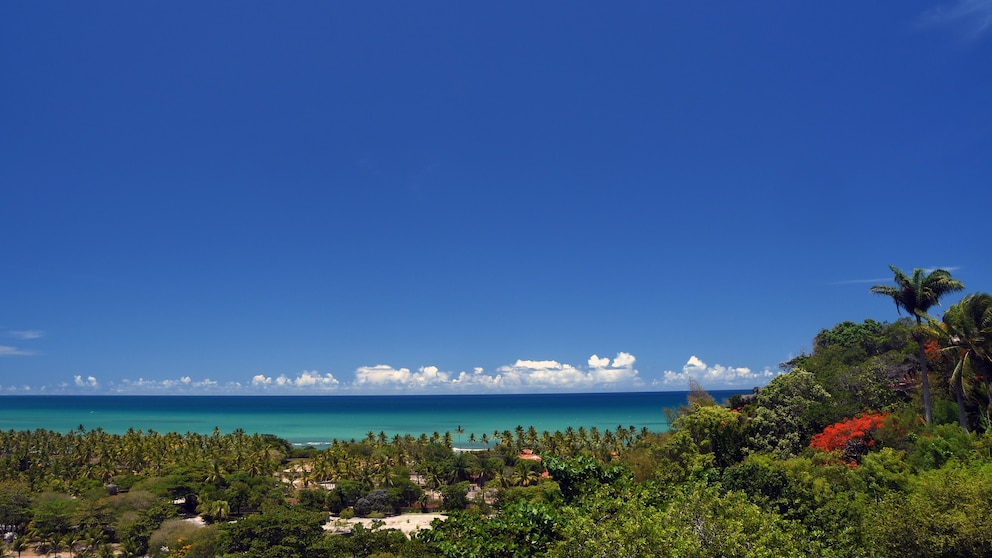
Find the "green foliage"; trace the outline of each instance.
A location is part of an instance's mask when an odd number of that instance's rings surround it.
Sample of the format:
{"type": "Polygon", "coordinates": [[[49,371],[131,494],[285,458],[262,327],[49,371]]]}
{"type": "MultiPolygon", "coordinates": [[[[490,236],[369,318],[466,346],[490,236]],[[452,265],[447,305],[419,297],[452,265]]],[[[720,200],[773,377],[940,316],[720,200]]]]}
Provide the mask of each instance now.
{"type": "Polygon", "coordinates": [[[699,449],[701,453],[713,454],[714,462],[717,467],[723,468],[739,461],[742,456],[742,447],[745,442],[743,421],[739,413],[717,406],[708,406],[692,405],[688,413],[681,416],[674,424],[674,428],[688,432],[699,449]]]}
{"type": "Polygon", "coordinates": [[[329,492],[323,489],[303,489],[297,492],[297,498],[300,506],[310,511],[320,512],[328,510],[327,501],[329,492]]]}
{"type": "Polygon", "coordinates": [[[401,532],[394,529],[383,529],[380,522],[373,522],[373,527],[367,528],[357,523],[353,528],[352,534],[347,546],[353,556],[365,557],[380,554],[386,554],[401,553],[407,550],[407,537],[401,532]]]}
{"type": "Polygon", "coordinates": [[[547,554],[554,557],[645,556],[704,557],[715,556],[741,557],[805,556],[817,553],[818,545],[804,537],[798,525],[783,519],[776,513],[763,510],[738,492],[722,493],[716,488],[697,483],[690,483],[677,488],[667,502],[658,502],[640,492],[628,498],[594,499],[594,508],[566,511],[561,536],[547,554]]]}
{"type": "Polygon", "coordinates": [[[918,363],[918,345],[913,337],[914,324],[910,319],[904,318],[892,323],[883,324],[869,319],[860,324],[848,321],[840,323],[830,330],[824,329],[814,338],[814,352],[810,355],[802,355],[785,364],[788,368],[800,368],[810,371],[831,397],[831,404],[823,409],[825,422],[835,422],[844,417],[853,416],[865,410],[879,410],[901,401],[904,393],[892,386],[905,385],[905,379],[914,374],[918,363]]]}
{"type": "Polygon", "coordinates": [[[865,491],[877,501],[890,492],[897,491],[905,491],[911,479],[911,467],[905,462],[905,453],[891,448],[884,448],[877,452],[870,453],[864,457],[857,472],[863,479],[865,491]]]}
{"type": "Polygon", "coordinates": [[[30,510],[31,504],[30,490],[26,483],[14,481],[2,481],[0,485],[0,524],[22,527],[30,520],[31,514],[30,510]]]}
{"type": "MultiPolygon", "coordinates": [[[[908,276],[896,267],[889,265],[890,269],[893,273],[896,286],[878,285],[871,287],[870,292],[892,298],[898,311],[905,310],[907,314],[913,317],[918,325],[922,323],[928,309],[938,304],[941,297],[946,294],[963,290],[964,286],[960,281],[953,279],[948,271],[940,269],[930,271],[919,268],[914,269],[912,276],[908,276]]],[[[914,334],[919,350],[920,375],[926,423],[932,424],[932,405],[929,378],[924,348],[925,334],[919,326],[914,334]]]]}
{"type": "Polygon", "coordinates": [[[407,475],[394,481],[393,486],[387,490],[388,499],[392,507],[397,510],[403,507],[408,507],[413,505],[423,497],[424,491],[420,486],[412,482],[407,475]]]}
{"type": "Polygon", "coordinates": [[[248,558],[266,558],[276,556],[287,558],[304,558],[318,554],[316,549],[323,536],[323,528],[324,517],[322,514],[279,507],[275,507],[266,510],[259,514],[247,516],[236,522],[220,524],[217,548],[221,555],[236,555],[248,558]]]}
{"type": "Polygon", "coordinates": [[[34,532],[43,537],[60,536],[69,532],[73,526],[73,521],[78,505],[78,501],[61,494],[51,493],[46,493],[37,496],[33,505],[31,527],[34,532]]]}
{"type": "Polygon", "coordinates": [[[518,502],[523,502],[536,504],[540,503],[553,504],[555,505],[563,503],[563,497],[558,484],[554,481],[544,481],[538,484],[530,486],[519,486],[509,487],[500,491],[497,498],[497,506],[502,508],[518,502]]]}
{"type": "Polygon", "coordinates": [[[216,526],[201,527],[187,521],[179,519],[168,519],[157,529],[151,534],[148,544],[148,554],[150,558],[165,558],[171,556],[180,548],[187,547],[184,554],[184,558],[212,558],[216,551],[216,540],[218,531],[216,526]]]}
{"type": "Polygon", "coordinates": [[[142,555],[148,552],[148,541],[154,531],[167,519],[176,516],[176,509],[170,503],[153,500],[150,504],[137,512],[130,510],[117,521],[116,530],[118,539],[123,549],[130,554],[142,555]]]}
{"type": "Polygon", "coordinates": [[[866,520],[873,545],[882,556],[961,557],[992,556],[992,511],[989,504],[992,500],[992,465],[986,463],[980,466],[965,466],[954,463],[939,469],[924,472],[914,479],[908,492],[890,491],[867,516],[866,520]]]}
{"type": "Polygon", "coordinates": [[[848,350],[841,359],[848,364],[855,364],[879,353],[880,344],[879,340],[883,327],[882,323],[867,318],[862,324],[846,321],[839,323],[829,330],[825,329],[820,331],[814,338],[813,344],[815,353],[833,347],[838,347],[848,350]]]}
{"type": "Polygon", "coordinates": [[[339,513],[344,509],[352,506],[365,494],[365,487],[360,483],[354,481],[342,480],[336,484],[335,488],[331,490],[327,498],[328,506],[332,513],[339,513]]]}
{"type": "Polygon", "coordinates": [[[757,396],[754,408],[750,410],[750,419],[747,431],[746,452],[770,452],[784,458],[794,456],[807,446],[811,437],[828,423],[823,423],[824,410],[830,396],[817,381],[813,374],[803,369],[797,368],[772,380],[757,396]]]}
{"type": "Polygon", "coordinates": [[[974,454],[974,445],[975,438],[954,424],[938,424],[929,431],[914,437],[916,441],[912,449],[907,456],[907,462],[917,470],[927,470],[940,468],[951,460],[962,461],[968,461],[974,454]]]}
{"type": "Polygon", "coordinates": [[[449,511],[458,510],[464,510],[468,505],[469,501],[467,496],[469,484],[466,480],[461,482],[443,487],[441,491],[443,500],[442,508],[449,511]]]}
{"type": "Polygon", "coordinates": [[[788,507],[788,501],[784,499],[789,485],[789,477],[781,467],[774,466],[768,459],[753,456],[726,469],[723,473],[721,480],[723,488],[728,491],[738,491],[744,493],[753,501],[784,512],[788,507]]]}
{"type": "Polygon", "coordinates": [[[840,556],[861,554],[856,552],[864,547],[864,535],[862,527],[862,516],[873,499],[865,491],[862,477],[848,465],[825,460],[822,453],[813,458],[799,457],[783,460],[768,461],[765,463],[782,471],[788,480],[788,485],[783,489],[781,500],[767,502],[782,513],[783,517],[802,525],[810,540],[823,546],[825,554],[840,556]]]}
{"type": "Polygon", "coordinates": [[[694,478],[699,478],[715,467],[715,461],[713,453],[703,453],[693,439],[691,433],[685,430],[679,430],[664,438],[660,444],[653,445],[652,450],[655,463],[653,478],[665,484],[678,484],[686,482],[694,478]]]}
{"type": "Polygon", "coordinates": [[[588,506],[580,508],[568,507],[562,510],[561,526],[561,539],[554,543],[548,551],[548,557],[588,558],[605,556],[616,557],[636,557],[657,555],[669,541],[665,538],[664,510],[658,509],[642,490],[628,498],[605,494],[587,498],[588,506]]]}
{"type": "Polygon", "coordinates": [[[567,459],[551,457],[544,459],[544,464],[551,478],[555,480],[566,502],[572,501],[581,493],[594,489],[597,484],[612,484],[628,480],[631,473],[624,468],[617,466],[606,467],[596,460],[585,455],[567,459]]]}
{"type": "Polygon", "coordinates": [[[377,489],[362,497],[357,500],[353,507],[356,516],[361,517],[366,517],[373,513],[382,514],[393,511],[393,507],[389,501],[387,491],[382,489],[377,489]]]}
{"type": "Polygon", "coordinates": [[[486,520],[465,512],[456,512],[450,515],[446,521],[434,521],[432,529],[419,533],[418,538],[437,550],[441,556],[453,558],[469,557],[480,558],[513,558],[545,555],[550,545],[559,537],[556,526],[557,512],[552,506],[545,504],[516,503],[507,507],[499,514],[486,520]]]}

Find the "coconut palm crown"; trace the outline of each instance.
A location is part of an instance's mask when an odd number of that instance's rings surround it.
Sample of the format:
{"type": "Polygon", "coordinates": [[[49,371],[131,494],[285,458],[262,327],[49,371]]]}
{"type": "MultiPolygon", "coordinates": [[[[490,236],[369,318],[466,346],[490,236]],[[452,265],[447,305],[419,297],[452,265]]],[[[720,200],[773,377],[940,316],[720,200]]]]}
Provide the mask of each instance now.
{"type": "MultiPolygon", "coordinates": [[[[921,268],[914,269],[911,278],[895,266],[889,265],[890,269],[894,274],[895,286],[885,285],[876,285],[870,288],[870,292],[890,297],[895,302],[898,313],[904,310],[915,318],[919,326],[927,312],[933,305],[939,305],[939,300],[943,295],[965,289],[960,281],[953,279],[948,271],[941,269],[936,269],[929,272],[921,268]]],[[[926,424],[932,423],[932,411],[924,345],[925,340],[922,331],[918,328],[916,339],[918,343],[926,424]]]]}
{"type": "Polygon", "coordinates": [[[959,411],[959,423],[963,429],[968,430],[968,424],[965,412],[965,395],[964,384],[966,380],[980,380],[984,385],[988,406],[985,410],[987,420],[992,404],[992,389],[989,376],[992,371],[992,294],[984,293],[977,293],[966,296],[958,303],[950,307],[944,315],[941,323],[930,318],[930,330],[942,347],[940,351],[951,355],[955,362],[955,366],[950,378],[957,399],[959,411]]]}

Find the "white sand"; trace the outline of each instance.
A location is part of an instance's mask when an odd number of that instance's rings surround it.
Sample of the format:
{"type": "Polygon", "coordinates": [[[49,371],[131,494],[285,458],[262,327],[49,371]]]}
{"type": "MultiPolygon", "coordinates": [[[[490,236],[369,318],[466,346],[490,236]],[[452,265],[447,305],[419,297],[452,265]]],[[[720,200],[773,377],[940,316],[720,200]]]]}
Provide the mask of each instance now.
{"type": "Polygon", "coordinates": [[[373,521],[380,521],[384,523],[383,528],[390,529],[397,529],[408,535],[419,530],[430,529],[431,522],[435,519],[446,520],[446,515],[434,513],[411,513],[377,519],[365,518],[353,518],[349,520],[344,520],[337,518],[333,518],[324,526],[325,530],[340,533],[349,533],[353,524],[361,524],[365,527],[370,528],[373,521]]]}

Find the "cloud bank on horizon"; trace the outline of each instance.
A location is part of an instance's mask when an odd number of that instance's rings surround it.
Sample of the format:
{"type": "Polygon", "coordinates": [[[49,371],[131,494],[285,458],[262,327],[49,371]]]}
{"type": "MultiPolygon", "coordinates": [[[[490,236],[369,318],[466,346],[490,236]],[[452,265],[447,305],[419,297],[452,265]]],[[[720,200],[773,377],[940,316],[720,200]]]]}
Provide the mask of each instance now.
{"type": "Polygon", "coordinates": [[[469,372],[444,371],[433,365],[423,366],[415,370],[381,364],[358,367],[351,382],[339,380],[331,373],[306,370],[295,376],[257,374],[244,382],[235,381],[221,382],[209,379],[195,380],[188,375],[173,379],[155,380],[143,378],[101,382],[93,375],[75,374],[70,382],[37,386],[18,384],[0,385],[0,394],[210,394],[273,395],[338,394],[342,395],[527,393],[534,392],[685,390],[691,378],[707,389],[746,389],[765,384],[781,372],[768,369],[756,372],[748,368],[708,364],[696,356],[691,356],[680,371],[666,370],[662,377],[646,381],[635,367],[636,359],[631,353],[618,352],[613,359],[591,355],[585,365],[574,365],[553,360],[518,360],[512,364],[501,366],[490,372],[478,367],[469,372]]]}

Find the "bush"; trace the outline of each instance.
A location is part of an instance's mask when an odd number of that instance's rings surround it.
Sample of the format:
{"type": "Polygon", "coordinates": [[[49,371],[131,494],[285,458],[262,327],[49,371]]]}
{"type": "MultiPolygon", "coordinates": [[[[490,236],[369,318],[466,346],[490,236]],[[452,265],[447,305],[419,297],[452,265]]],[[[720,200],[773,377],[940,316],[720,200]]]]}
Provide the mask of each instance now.
{"type": "Polygon", "coordinates": [[[966,467],[959,464],[952,464],[943,468],[924,472],[912,482],[911,490],[907,493],[894,491],[887,494],[867,519],[872,541],[881,555],[894,557],[919,556],[975,557],[992,555],[992,508],[988,505],[992,498],[992,466],[966,467]]]}
{"type": "Polygon", "coordinates": [[[443,501],[443,509],[448,510],[462,510],[467,508],[469,501],[467,496],[469,484],[466,480],[453,485],[444,486],[441,490],[443,501]]]}
{"type": "Polygon", "coordinates": [[[908,453],[907,460],[913,467],[924,470],[940,468],[953,459],[961,461],[967,461],[972,457],[974,452],[973,437],[963,430],[956,424],[934,425],[931,434],[921,435],[916,440],[915,447],[908,453]]]}
{"type": "Polygon", "coordinates": [[[876,442],[872,433],[879,428],[889,417],[888,413],[865,413],[857,417],[848,418],[828,426],[821,432],[812,436],[810,447],[825,452],[842,452],[844,459],[850,463],[855,464],[861,463],[861,459],[876,442]]]}

